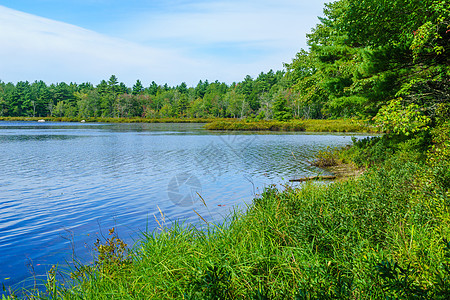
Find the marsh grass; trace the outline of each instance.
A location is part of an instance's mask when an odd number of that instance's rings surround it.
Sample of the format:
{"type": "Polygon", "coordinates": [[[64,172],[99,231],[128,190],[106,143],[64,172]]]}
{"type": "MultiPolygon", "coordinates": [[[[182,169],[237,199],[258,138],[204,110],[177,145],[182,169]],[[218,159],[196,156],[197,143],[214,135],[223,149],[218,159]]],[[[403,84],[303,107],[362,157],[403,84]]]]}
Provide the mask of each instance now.
{"type": "Polygon", "coordinates": [[[205,128],[209,130],[219,130],[242,131],[305,131],[305,127],[303,122],[298,120],[289,121],[285,122],[279,121],[259,121],[233,120],[229,121],[225,120],[217,120],[219,121],[214,121],[205,125],[205,128]]]}
{"type": "Polygon", "coordinates": [[[345,119],[323,119],[319,120],[311,119],[306,119],[308,120],[303,120],[305,125],[305,130],[312,132],[353,132],[376,133],[380,133],[382,129],[372,124],[367,120],[345,119]]]}
{"type": "Polygon", "coordinates": [[[366,121],[349,119],[325,120],[318,120],[306,119],[304,120],[278,121],[272,120],[268,121],[260,120],[262,121],[244,120],[219,120],[211,122],[205,125],[205,128],[211,130],[234,130],[263,131],[296,131],[319,132],[366,132],[375,133],[380,132],[380,129],[370,124],[366,121]]]}

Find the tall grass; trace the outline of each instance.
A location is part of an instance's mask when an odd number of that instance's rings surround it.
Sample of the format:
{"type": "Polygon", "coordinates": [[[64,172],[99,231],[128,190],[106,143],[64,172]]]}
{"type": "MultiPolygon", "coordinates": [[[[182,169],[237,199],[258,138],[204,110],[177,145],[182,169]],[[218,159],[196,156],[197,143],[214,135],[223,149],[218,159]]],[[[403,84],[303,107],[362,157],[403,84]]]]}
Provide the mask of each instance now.
{"type": "Polygon", "coordinates": [[[205,128],[211,130],[239,130],[262,131],[297,131],[320,132],[369,132],[373,133],[380,132],[380,129],[371,125],[365,121],[348,119],[326,120],[309,120],[293,120],[284,122],[271,120],[271,121],[232,120],[220,120],[214,121],[205,125],[205,128]]]}
{"type": "Polygon", "coordinates": [[[303,121],[291,121],[287,122],[277,121],[229,121],[219,120],[221,121],[216,121],[206,124],[204,128],[211,130],[222,130],[245,131],[305,131],[305,127],[303,121]]]}

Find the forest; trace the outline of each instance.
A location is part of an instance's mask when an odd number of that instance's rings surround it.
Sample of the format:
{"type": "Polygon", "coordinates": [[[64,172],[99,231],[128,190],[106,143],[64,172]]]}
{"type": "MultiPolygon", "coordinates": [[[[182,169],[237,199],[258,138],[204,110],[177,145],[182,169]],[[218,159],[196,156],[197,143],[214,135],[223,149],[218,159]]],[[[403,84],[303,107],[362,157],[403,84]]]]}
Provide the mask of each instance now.
{"type": "Polygon", "coordinates": [[[90,83],[77,84],[73,83],[67,84],[63,82],[49,85],[42,81],[37,81],[33,83],[24,82],[0,84],[1,100],[0,116],[14,116],[45,117],[43,116],[90,118],[98,117],[109,118],[133,118],[137,117],[150,118],[196,118],[215,117],[242,118],[256,113],[263,114],[272,107],[270,99],[286,90],[280,87],[283,83],[284,72],[280,71],[275,73],[271,70],[267,74],[262,73],[254,81],[249,75],[242,82],[229,85],[216,81],[212,83],[200,80],[196,87],[188,87],[184,82],[174,87],[170,87],[166,84],[158,85],[153,81],[149,87],[144,88],[140,80],[136,81],[132,88],[128,87],[113,75],[107,81],[103,80],[96,87],[90,83]]]}
{"type": "Polygon", "coordinates": [[[433,119],[439,106],[448,101],[450,80],[449,59],[449,6],[447,1],[428,0],[424,1],[340,0],[325,5],[324,16],[307,37],[308,50],[302,49],[290,63],[284,64],[284,70],[261,72],[255,79],[248,75],[241,82],[229,84],[216,81],[200,80],[196,87],[188,87],[184,82],[174,87],[153,82],[146,88],[139,79],[132,87],[128,87],[114,75],[94,86],[92,83],[59,83],[47,85],[44,81],[8,83],[0,81],[0,117],[43,117],[47,116],[77,118],[103,117],[108,118],[129,118],[133,117],[154,118],[246,118],[287,120],[293,118],[315,119],[351,117],[362,118],[371,118],[377,115],[383,106],[383,115],[401,112],[413,118],[424,120],[433,119]]]}

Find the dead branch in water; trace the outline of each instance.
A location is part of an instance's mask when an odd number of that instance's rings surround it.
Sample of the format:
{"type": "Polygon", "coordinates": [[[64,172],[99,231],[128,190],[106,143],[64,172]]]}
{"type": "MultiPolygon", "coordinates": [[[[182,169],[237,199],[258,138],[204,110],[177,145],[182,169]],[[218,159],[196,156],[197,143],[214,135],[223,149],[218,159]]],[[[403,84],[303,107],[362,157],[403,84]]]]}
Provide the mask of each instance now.
{"type": "Polygon", "coordinates": [[[332,180],[336,179],[336,176],[334,175],[321,175],[319,176],[315,176],[307,177],[296,179],[291,179],[288,181],[293,182],[302,182],[314,180],[332,180]]]}

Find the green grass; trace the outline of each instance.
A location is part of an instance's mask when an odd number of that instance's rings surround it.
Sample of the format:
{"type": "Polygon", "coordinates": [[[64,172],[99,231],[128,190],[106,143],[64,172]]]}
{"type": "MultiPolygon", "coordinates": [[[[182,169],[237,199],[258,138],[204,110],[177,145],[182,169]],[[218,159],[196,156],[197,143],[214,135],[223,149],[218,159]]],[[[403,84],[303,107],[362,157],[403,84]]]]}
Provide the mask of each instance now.
{"type": "Polygon", "coordinates": [[[364,121],[348,119],[338,119],[336,120],[293,120],[284,122],[272,120],[270,121],[258,121],[236,120],[220,120],[211,122],[205,125],[205,128],[211,130],[228,130],[263,131],[296,131],[319,132],[369,132],[373,133],[380,132],[380,129],[375,127],[364,121]]]}
{"type": "Polygon", "coordinates": [[[228,121],[224,120],[219,120],[206,124],[205,128],[209,130],[222,130],[245,131],[305,131],[305,127],[303,121],[291,121],[287,122],[275,121],[246,121],[232,120],[228,121]]]}
{"type": "Polygon", "coordinates": [[[305,130],[313,132],[358,132],[377,133],[381,132],[381,129],[369,123],[368,121],[351,119],[317,120],[310,119],[308,120],[304,120],[305,130]]]}

